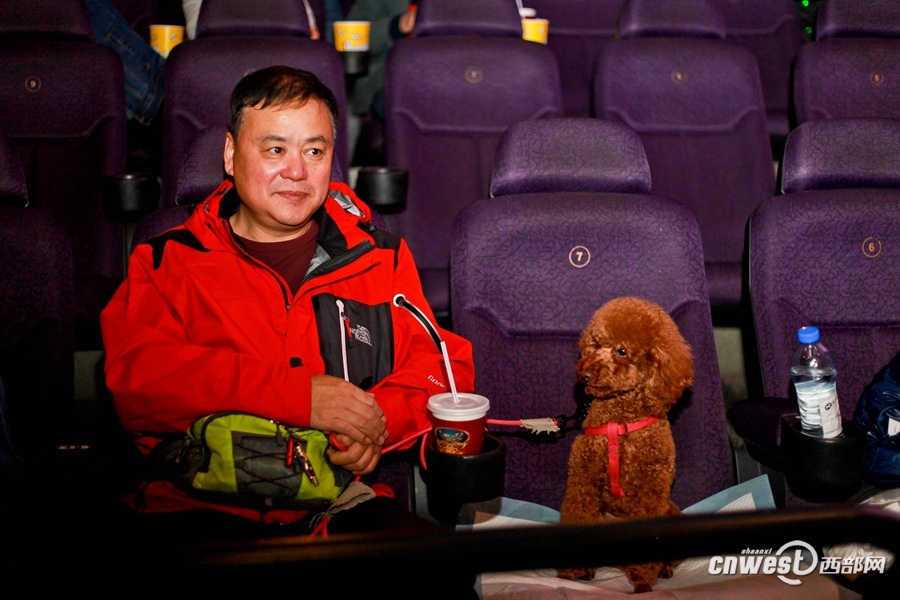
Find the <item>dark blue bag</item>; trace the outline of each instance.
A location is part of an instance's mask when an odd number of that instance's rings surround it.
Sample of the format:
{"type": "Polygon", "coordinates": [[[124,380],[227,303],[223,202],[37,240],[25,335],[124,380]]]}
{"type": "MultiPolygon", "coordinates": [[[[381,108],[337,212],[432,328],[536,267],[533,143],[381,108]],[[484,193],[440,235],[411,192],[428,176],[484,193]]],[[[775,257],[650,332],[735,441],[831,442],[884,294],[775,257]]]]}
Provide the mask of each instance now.
{"type": "Polygon", "coordinates": [[[865,465],[867,481],[879,487],[886,488],[900,487],[900,352],[898,352],[887,365],[883,367],[862,393],[854,415],[854,422],[867,433],[867,444],[865,465]]]}

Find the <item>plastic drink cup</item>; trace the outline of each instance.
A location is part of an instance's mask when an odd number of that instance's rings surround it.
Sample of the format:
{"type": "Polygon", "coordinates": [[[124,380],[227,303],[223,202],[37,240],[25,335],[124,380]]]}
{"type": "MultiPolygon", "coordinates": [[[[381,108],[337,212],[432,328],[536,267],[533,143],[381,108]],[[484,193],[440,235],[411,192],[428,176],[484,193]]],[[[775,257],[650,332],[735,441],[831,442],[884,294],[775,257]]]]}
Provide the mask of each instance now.
{"type": "Polygon", "coordinates": [[[458,393],[459,402],[455,402],[452,392],[432,395],[428,402],[428,408],[432,425],[432,434],[436,449],[444,454],[467,455],[482,453],[488,411],[490,405],[488,399],[480,395],[469,393],[458,393]]]}
{"type": "Polygon", "coordinates": [[[549,28],[549,20],[541,18],[522,18],[523,36],[524,40],[545,44],[547,43],[549,28]]]}
{"type": "Polygon", "coordinates": [[[341,52],[368,52],[369,48],[370,34],[370,22],[366,21],[336,21],[333,25],[334,41],[336,49],[341,52]]]}
{"type": "Polygon", "coordinates": [[[150,24],[150,44],[153,49],[163,57],[167,57],[172,49],[183,41],[184,37],[184,27],[178,25],[156,24],[150,24]]]}

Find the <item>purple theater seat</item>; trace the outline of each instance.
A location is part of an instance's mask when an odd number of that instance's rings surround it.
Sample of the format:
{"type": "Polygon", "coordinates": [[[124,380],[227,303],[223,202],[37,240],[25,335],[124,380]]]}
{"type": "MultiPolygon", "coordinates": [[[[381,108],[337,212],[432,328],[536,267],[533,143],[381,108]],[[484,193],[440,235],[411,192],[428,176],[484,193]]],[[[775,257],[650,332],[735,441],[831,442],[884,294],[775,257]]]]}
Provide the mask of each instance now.
{"type": "Polygon", "coordinates": [[[877,188],[888,189],[900,187],[900,151],[900,120],[875,118],[852,118],[848,119],[834,119],[800,125],[791,134],[791,145],[786,148],[782,178],[782,193],[789,194],[806,191],[823,190],[836,190],[848,188],[877,188]]]}
{"type": "MultiPolygon", "coordinates": [[[[892,240],[900,238],[900,164],[895,157],[900,127],[896,121],[875,119],[846,119],[805,123],[790,133],[785,150],[785,194],[771,198],[756,209],[749,222],[750,296],[755,325],[764,396],[736,403],[729,415],[737,433],[744,439],[749,455],[763,465],[780,471],[783,466],[780,450],[780,415],[798,413],[789,373],[790,359],[796,345],[796,329],[812,323],[821,329],[823,343],[837,355],[838,393],[843,418],[851,419],[862,390],[900,348],[900,252],[892,240]]],[[[785,495],[787,504],[803,502],[789,493],[785,495]]]]}
{"type": "Polygon", "coordinates": [[[563,108],[557,61],[549,47],[522,39],[521,23],[514,3],[498,0],[469,0],[451,3],[423,3],[418,12],[414,37],[394,45],[385,64],[385,121],[387,166],[409,171],[406,210],[386,217],[392,230],[406,238],[415,257],[427,299],[435,313],[449,315],[449,255],[452,221],[461,208],[474,200],[487,197],[494,150],[501,134],[512,124],[520,121],[563,116],[563,108]]]}
{"type": "Polygon", "coordinates": [[[726,39],[726,26],[723,16],[708,0],[679,0],[679,2],[658,2],[658,0],[625,0],[619,25],[619,35],[624,39],[640,37],[674,36],[682,37],[726,39]]]}
{"type": "Polygon", "coordinates": [[[72,427],[74,367],[74,296],[73,251],[70,233],[53,212],[40,208],[0,204],[0,288],[0,378],[5,388],[9,430],[16,449],[30,461],[46,459],[57,447],[62,429],[72,427]]]}
{"type": "Polygon", "coordinates": [[[565,118],[520,122],[511,126],[503,136],[495,154],[490,190],[491,197],[537,193],[583,192],[650,193],[651,180],[647,158],[639,138],[630,128],[618,122],[586,118],[565,118]]]}
{"type": "Polygon", "coordinates": [[[804,45],[798,53],[795,66],[793,95],[795,104],[796,120],[798,124],[813,120],[852,117],[877,117],[900,118],[900,39],[856,38],[831,38],[804,45]]]}
{"type": "Polygon", "coordinates": [[[312,71],[334,92],[340,109],[336,155],[344,173],[349,166],[349,152],[346,137],[346,85],[341,57],[335,48],[324,40],[309,39],[309,23],[302,3],[295,0],[280,0],[269,2],[265,11],[240,0],[218,0],[203,4],[198,20],[197,39],[181,43],[173,49],[166,62],[166,89],[163,111],[164,145],[163,182],[163,205],[174,205],[179,173],[184,155],[198,133],[209,127],[226,127],[228,122],[228,101],[234,87],[243,76],[255,70],[277,64],[283,64],[312,71]]]}
{"type": "Polygon", "coordinates": [[[536,9],[536,17],[549,19],[548,45],[558,58],[565,112],[566,117],[590,117],[593,113],[591,83],[593,79],[594,63],[601,48],[615,37],[620,13],[625,0],[526,0],[527,7],[536,9]]]}
{"type": "Polygon", "coordinates": [[[175,204],[182,205],[195,205],[201,202],[219,186],[226,177],[223,158],[227,127],[221,125],[208,127],[197,134],[184,156],[178,175],[175,197],[175,204]]]}
{"type": "Polygon", "coordinates": [[[881,0],[874,2],[839,1],[824,3],[818,13],[816,41],[802,46],[796,57],[793,80],[793,95],[797,125],[811,120],[856,117],[873,117],[900,118],[900,4],[891,0],[881,0]]]}
{"type": "Polygon", "coordinates": [[[461,0],[452,2],[423,2],[417,14],[414,35],[418,37],[453,35],[472,35],[522,37],[522,31],[519,13],[516,4],[502,0],[461,0]]]}
{"type": "Polygon", "coordinates": [[[5,39],[16,38],[33,40],[43,38],[78,40],[82,41],[92,39],[93,32],[90,19],[86,8],[82,2],[77,0],[30,0],[26,2],[0,2],[0,34],[5,39]]]}
{"type": "Polygon", "coordinates": [[[81,0],[54,1],[38,0],[31,2],[7,2],[0,5],[0,86],[0,131],[14,144],[21,161],[31,206],[53,212],[73,238],[78,348],[99,348],[98,314],[122,279],[124,227],[105,218],[100,185],[106,176],[120,175],[125,169],[126,126],[124,74],[120,58],[112,49],[94,43],[88,10],[81,0]]]}
{"type": "MultiPolygon", "coordinates": [[[[740,320],[745,226],[752,209],[775,192],[775,176],[764,101],[756,58],[747,50],[724,40],[724,27],[719,37],[647,36],[638,17],[646,13],[635,10],[627,14],[639,22],[630,25],[624,12],[622,28],[638,36],[608,44],[598,58],[594,84],[595,116],[624,122],[639,134],[649,160],[653,194],[682,202],[696,214],[702,233],[710,299],[718,323],[740,320]]],[[[653,16],[652,6],[640,5],[653,16]]],[[[657,20],[649,18],[650,32],[657,20]]]]}
{"type": "Polygon", "coordinates": [[[761,0],[745,1],[725,0],[709,0],[722,16],[726,27],[726,39],[751,51],[757,59],[765,101],[770,136],[779,148],[791,129],[790,101],[792,62],[804,41],[795,0],[761,0]]]}
{"type": "Polygon", "coordinates": [[[816,34],[817,40],[839,37],[884,37],[888,38],[900,36],[900,4],[894,0],[866,0],[862,3],[858,0],[827,0],[818,8],[816,34]]]}
{"type": "MultiPolygon", "coordinates": [[[[683,507],[731,485],[732,477],[723,401],[704,273],[700,236],[695,217],[679,203],[647,194],[650,173],[637,136],[622,124],[594,119],[557,119],[522,123],[508,129],[498,148],[494,182],[495,197],[475,202],[463,209],[454,224],[451,260],[453,321],[457,332],[473,342],[477,373],[476,391],[491,399],[490,419],[511,420],[575,415],[577,394],[574,366],[578,356],[577,340],[595,310],[611,297],[640,295],[660,304],[672,315],[695,352],[695,385],[672,416],[678,454],[674,498],[683,507]]],[[[488,426],[507,446],[505,496],[559,508],[565,488],[569,447],[579,429],[572,422],[562,435],[532,434],[520,428],[488,426]]]]}

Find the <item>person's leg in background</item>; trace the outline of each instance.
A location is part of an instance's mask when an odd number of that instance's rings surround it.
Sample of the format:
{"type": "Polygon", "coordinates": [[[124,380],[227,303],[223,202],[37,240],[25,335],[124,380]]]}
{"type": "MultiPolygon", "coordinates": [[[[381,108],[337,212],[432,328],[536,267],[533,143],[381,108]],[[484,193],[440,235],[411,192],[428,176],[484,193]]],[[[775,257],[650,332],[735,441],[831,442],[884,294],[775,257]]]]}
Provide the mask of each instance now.
{"type": "Polygon", "coordinates": [[[155,141],[161,134],[158,117],[164,94],[164,58],[154,50],[108,0],[84,0],[90,13],[95,42],[110,47],[118,53],[123,63],[125,83],[126,112],[129,120],[129,158],[131,163],[137,162],[140,168],[134,169],[134,165],[129,165],[129,170],[148,170],[157,174],[159,170],[153,167],[159,158],[155,141]]]}

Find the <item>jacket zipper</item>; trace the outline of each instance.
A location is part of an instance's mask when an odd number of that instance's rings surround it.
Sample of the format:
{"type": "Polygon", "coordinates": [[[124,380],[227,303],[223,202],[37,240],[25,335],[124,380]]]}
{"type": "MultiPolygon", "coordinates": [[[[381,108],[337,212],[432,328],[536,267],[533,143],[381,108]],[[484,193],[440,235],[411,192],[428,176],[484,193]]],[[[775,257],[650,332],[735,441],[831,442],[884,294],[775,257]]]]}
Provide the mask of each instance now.
{"type": "Polygon", "coordinates": [[[304,283],[314,278],[327,274],[347,265],[374,249],[372,243],[368,241],[364,241],[352,248],[346,253],[335,258],[328,260],[315,269],[304,278],[304,283]]]}
{"type": "Polygon", "coordinates": [[[339,317],[339,333],[341,341],[342,363],[344,380],[349,382],[347,343],[348,331],[347,333],[348,324],[344,309],[344,303],[339,299],[335,300],[338,309],[339,317]]]}

